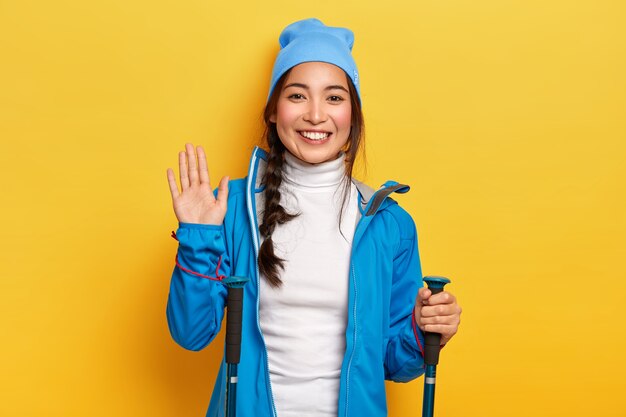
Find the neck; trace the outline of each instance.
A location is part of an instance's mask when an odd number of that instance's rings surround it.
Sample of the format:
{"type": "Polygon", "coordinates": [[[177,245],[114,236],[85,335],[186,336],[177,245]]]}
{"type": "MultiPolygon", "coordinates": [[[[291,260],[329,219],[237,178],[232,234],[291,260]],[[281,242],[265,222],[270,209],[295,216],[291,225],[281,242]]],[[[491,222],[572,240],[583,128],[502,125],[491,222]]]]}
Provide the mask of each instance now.
{"type": "Polygon", "coordinates": [[[283,179],[294,186],[315,189],[322,189],[330,187],[335,188],[340,184],[345,177],[345,153],[341,152],[336,159],[316,164],[310,164],[299,159],[287,151],[285,153],[285,159],[283,167],[283,179]]]}

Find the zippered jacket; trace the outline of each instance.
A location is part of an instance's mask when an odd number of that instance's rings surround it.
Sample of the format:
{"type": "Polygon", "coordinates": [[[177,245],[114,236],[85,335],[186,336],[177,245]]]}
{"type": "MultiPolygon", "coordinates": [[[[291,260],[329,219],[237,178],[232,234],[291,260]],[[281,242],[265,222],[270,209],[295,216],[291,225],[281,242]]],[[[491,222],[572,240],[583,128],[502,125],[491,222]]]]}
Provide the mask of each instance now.
{"type": "MultiPolygon", "coordinates": [[[[384,380],[407,382],[421,375],[424,370],[422,347],[424,343],[422,332],[416,326],[413,310],[418,289],[423,286],[415,226],[411,216],[389,197],[394,192],[405,193],[410,187],[389,181],[376,191],[354,180],[360,198],[360,215],[353,239],[349,273],[349,290],[345,353],[341,368],[338,417],[381,417],[387,415],[384,380]]],[[[260,147],[254,149],[247,178],[229,181],[228,209],[222,226],[180,223],[175,235],[179,243],[176,264],[172,275],[166,313],[172,338],[184,348],[197,351],[208,345],[220,331],[226,303],[227,288],[220,280],[228,276],[248,277],[251,281],[245,284],[242,327],[241,361],[238,367],[237,417],[277,417],[272,395],[265,344],[259,323],[259,277],[257,258],[260,240],[256,207],[265,188],[261,183],[268,156],[260,147]]],[[[224,417],[226,364],[222,361],[206,417],[224,417]]]]}

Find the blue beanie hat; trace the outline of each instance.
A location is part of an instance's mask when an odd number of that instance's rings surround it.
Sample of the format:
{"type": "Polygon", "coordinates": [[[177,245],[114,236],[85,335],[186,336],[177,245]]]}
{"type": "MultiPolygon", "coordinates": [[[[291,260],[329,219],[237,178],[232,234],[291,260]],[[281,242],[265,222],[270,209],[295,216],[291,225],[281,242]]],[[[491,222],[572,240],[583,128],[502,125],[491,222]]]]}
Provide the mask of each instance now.
{"type": "Polygon", "coordinates": [[[356,64],[351,54],[352,47],[354,42],[354,35],[352,31],[346,28],[325,26],[319,19],[311,18],[291,23],[280,34],[279,41],[281,48],[274,64],[268,98],[272,95],[275,86],[280,77],[291,68],[301,63],[315,61],[333,64],[344,70],[355,86],[360,102],[360,88],[356,64]]]}

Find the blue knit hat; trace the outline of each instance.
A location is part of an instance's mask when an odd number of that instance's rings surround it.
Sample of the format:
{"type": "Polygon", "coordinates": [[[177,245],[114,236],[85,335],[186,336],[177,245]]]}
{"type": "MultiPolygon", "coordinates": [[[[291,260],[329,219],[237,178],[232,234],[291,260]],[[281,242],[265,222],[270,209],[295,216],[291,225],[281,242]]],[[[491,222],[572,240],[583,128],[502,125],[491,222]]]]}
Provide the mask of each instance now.
{"type": "Polygon", "coordinates": [[[268,101],[277,82],[283,74],[291,68],[301,63],[315,61],[333,64],[344,70],[355,86],[360,101],[360,91],[359,78],[356,64],[351,54],[354,41],[354,35],[352,31],[346,28],[325,26],[319,19],[311,18],[292,23],[285,28],[280,35],[279,40],[281,48],[275,61],[268,96],[268,101]]]}

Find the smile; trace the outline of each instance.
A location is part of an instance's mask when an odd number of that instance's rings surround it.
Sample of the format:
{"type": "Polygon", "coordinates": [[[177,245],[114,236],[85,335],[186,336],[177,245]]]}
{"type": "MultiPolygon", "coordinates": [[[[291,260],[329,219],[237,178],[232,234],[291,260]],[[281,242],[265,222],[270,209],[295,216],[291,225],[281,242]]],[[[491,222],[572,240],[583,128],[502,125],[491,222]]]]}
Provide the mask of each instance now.
{"type": "Polygon", "coordinates": [[[303,131],[299,131],[298,133],[305,138],[310,140],[317,141],[321,141],[329,137],[331,133],[327,132],[319,132],[303,131]]]}

